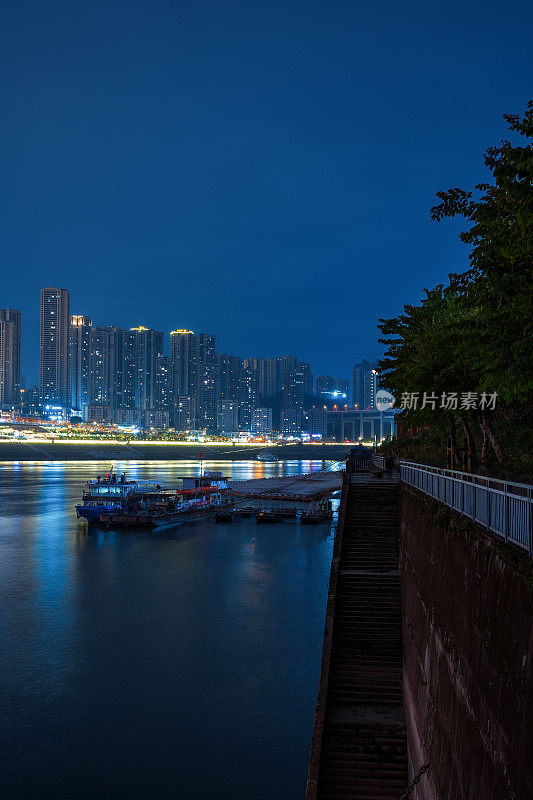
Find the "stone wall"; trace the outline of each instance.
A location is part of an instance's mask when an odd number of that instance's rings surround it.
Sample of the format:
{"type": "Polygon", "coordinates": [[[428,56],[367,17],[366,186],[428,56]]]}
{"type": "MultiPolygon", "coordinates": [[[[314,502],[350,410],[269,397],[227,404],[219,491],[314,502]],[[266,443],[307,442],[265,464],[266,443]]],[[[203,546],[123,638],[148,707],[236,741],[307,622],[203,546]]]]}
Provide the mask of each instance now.
{"type": "Polygon", "coordinates": [[[401,497],[401,563],[404,624],[404,701],[409,734],[410,778],[425,761],[430,762],[430,771],[423,776],[413,797],[424,800],[527,800],[533,797],[533,561],[487,535],[483,529],[405,485],[401,497]]]}

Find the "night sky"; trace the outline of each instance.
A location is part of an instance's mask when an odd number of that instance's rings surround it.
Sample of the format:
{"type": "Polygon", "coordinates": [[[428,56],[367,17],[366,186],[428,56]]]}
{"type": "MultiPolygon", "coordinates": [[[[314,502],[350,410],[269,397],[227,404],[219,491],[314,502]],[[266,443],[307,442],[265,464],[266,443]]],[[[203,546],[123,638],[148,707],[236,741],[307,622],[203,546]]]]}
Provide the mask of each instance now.
{"type": "Polygon", "coordinates": [[[431,223],[428,216],[436,190],[486,180],[481,153],[506,134],[503,112],[521,112],[532,93],[532,2],[278,2],[119,2],[51,3],[16,1],[2,3],[0,54],[1,271],[0,306],[23,310],[23,373],[30,384],[38,378],[39,291],[46,284],[71,290],[71,313],[90,314],[94,324],[145,325],[166,331],[183,327],[217,334],[217,350],[247,357],[293,354],[310,361],[315,373],[345,376],[362,353],[378,352],[376,318],[396,315],[405,303],[418,301],[424,289],[467,267],[467,251],[457,238],[461,222],[431,223]]]}

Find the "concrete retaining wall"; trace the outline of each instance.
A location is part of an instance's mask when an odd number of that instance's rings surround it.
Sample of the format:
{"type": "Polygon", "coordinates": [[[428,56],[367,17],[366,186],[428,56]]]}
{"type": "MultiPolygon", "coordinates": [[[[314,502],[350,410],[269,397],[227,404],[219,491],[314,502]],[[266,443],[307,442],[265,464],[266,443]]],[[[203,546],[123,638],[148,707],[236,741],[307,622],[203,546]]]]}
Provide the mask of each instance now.
{"type": "Polygon", "coordinates": [[[432,765],[412,796],[421,800],[527,800],[533,797],[533,561],[489,537],[484,530],[414,490],[403,486],[401,501],[401,560],[404,625],[404,700],[409,732],[410,778],[426,760],[432,765]]]}

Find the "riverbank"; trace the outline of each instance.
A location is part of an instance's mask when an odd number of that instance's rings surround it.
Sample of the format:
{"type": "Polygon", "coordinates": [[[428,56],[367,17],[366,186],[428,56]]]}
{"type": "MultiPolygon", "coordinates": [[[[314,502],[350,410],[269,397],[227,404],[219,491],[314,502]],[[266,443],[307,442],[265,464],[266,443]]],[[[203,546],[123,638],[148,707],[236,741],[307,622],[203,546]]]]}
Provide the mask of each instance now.
{"type": "Polygon", "coordinates": [[[0,462],[35,461],[49,461],[118,460],[122,461],[155,460],[186,460],[203,459],[207,461],[252,460],[262,451],[274,452],[279,460],[345,460],[351,445],[341,444],[312,444],[280,445],[271,447],[225,443],[168,443],[96,441],[75,442],[27,441],[12,441],[0,442],[0,462]]]}

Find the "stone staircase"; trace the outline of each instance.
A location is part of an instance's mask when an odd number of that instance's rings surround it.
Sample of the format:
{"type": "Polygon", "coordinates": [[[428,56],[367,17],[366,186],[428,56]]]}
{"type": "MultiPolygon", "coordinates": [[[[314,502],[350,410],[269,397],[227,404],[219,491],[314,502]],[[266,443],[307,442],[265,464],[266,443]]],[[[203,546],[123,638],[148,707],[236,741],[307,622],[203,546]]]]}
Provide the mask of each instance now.
{"type": "Polygon", "coordinates": [[[399,483],[355,476],[349,482],[339,558],[334,604],[332,638],[317,784],[307,795],[326,800],[398,800],[407,786],[407,759],[406,730],[402,704],[402,617],[399,562],[399,483]]]}

